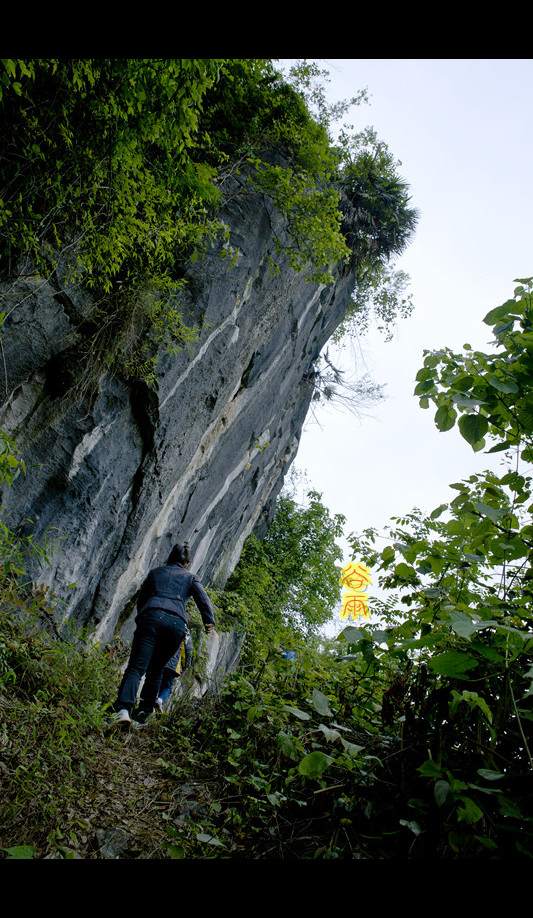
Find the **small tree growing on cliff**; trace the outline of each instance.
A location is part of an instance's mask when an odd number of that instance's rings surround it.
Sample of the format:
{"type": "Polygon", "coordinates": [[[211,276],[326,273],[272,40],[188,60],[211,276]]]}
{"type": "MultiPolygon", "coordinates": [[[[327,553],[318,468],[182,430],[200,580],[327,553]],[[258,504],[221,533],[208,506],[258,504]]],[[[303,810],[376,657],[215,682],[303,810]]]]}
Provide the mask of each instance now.
{"type": "Polygon", "coordinates": [[[278,498],[275,515],[264,539],[260,542],[253,534],[246,542],[239,562],[226,587],[227,592],[239,595],[258,623],[258,631],[265,629],[270,634],[279,629],[294,630],[303,633],[314,633],[330,619],[341,595],[340,578],[342,551],[336,541],[342,536],[345,518],[339,514],[332,516],[322,502],[320,494],[312,490],[307,495],[307,503],[300,505],[286,493],[278,498]]]}

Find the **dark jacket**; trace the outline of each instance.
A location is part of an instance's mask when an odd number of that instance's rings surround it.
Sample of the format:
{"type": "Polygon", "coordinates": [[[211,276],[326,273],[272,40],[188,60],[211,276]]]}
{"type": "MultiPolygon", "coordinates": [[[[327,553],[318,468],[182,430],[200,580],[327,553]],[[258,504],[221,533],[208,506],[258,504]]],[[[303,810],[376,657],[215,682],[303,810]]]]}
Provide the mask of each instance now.
{"type": "Polygon", "coordinates": [[[187,599],[192,596],[199,610],[204,624],[215,623],[215,617],[210,601],[198,577],[193,573],[187,570],[179,563],[163,565],[150,571],[141,588],[137,602],[137,607],[139,615],[148,609],[163,609],[171,613],[178,615],[186,622],[188,621],[186,606],[187,599]]]}

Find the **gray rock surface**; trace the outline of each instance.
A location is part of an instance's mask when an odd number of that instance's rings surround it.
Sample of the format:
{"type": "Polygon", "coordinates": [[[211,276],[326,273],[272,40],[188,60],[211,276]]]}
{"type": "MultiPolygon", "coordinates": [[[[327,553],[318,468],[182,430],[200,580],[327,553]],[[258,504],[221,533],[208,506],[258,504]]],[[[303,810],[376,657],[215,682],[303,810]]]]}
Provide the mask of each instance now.
{"type": "Polygon", "coordinates": [[[199,699],[207,695],[215,695],[222,686],[224,680],[236,670],[239,662],[241,649],[245,638],[245,633],[233,629],[226,632],[213,632],[208,636],[202,636],[193,635],[193,642],[195,646],[195,658],[189,667],[180,677],[175,679],[170,696],[165,706],[167,712],[171,712],[182,699],[199,699]]]}
{"type": "Polygon", "coordinates": [[[66,273],[59,271],[50,279],[20,278],[6,295],[9,313],[2,337],[4,367],[0,427],[15,438],[28,471],[1,494],[10,527],[54,546],[50,565],[31,572],[37,581],[51,586],[60,600],[59,625],[90,626],[95,638],[105,643],[118,633],[126,641],[132,636],[135,596],[149,569],[165,560],[174,541],[188,539],[193,553],[193,567],[206,585],[221,588],[237,563],[246,537],[266,520],[296,452],[314,388],[314,361],[343,317],[355,283],[352,271],[338,268],[335,282],[319,286],[278,259],[279,273],[270,272],[276,237],[284,240],[285,223],[263,196],[247,194],[228,204],[222,216],[230,230],[231,243],[240,253],[232,268],[216,249],[187,269],[187,291],[181,301],[200,329],[198,342],[176,354],[161,352],[156,386],[126,382],[111,374],[100,377],[97,398],[65,399],[63,375],[77,324],[90,307],[90,299],[79,289],[70,288],[66,273]]]}

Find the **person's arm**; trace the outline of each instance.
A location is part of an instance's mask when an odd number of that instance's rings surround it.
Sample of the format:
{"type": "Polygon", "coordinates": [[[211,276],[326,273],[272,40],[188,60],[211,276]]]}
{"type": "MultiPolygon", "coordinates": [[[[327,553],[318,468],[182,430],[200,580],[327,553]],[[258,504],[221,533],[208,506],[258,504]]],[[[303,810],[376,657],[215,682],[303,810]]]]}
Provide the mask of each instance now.
{"type": "Polygon", "coordinates": [[[191,592],[202,618],[206,634],[213,632],[215,628],[215,615],[209,598],[204,588],[199,579],[195,575],[191,592]]]}

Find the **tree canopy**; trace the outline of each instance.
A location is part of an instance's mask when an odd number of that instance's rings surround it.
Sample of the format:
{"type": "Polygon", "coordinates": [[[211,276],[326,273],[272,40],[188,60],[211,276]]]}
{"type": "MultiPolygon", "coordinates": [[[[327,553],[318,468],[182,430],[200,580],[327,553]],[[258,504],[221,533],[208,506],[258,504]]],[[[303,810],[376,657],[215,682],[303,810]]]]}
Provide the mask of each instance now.
{"type": "Polygon", "coordinates": [[[257,630],[264,629],[265,634],[279,642],[295,633],[314,634],[330,619],[341,594],[339,581],[342,552],[337,540],[343,535],[344,517],[339,514],[332,516],[323,503],[320,494],[310,490],[303,504],[299,504],[286,492],[277,499],[275,514],[264,539],[260,540],[253,535],[248,538],[237,566],[227,584],[223,596],[225,605],[233,594],[239,596],[257,623],[257,630]]]}

